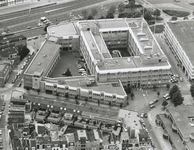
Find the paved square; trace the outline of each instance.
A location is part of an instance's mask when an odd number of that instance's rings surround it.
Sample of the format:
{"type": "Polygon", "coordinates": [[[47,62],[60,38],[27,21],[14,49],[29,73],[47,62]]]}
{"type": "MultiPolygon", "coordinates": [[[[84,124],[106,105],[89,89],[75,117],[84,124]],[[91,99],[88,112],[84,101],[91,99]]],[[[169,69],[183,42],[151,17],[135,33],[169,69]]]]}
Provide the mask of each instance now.
{"type": "Polygon", "coordinates": [[[65,76],[61,74],[65,72],[66,72],[66,71],[68,68],[71,72],[73,77],[74,76],[80,76],[80,73],[78,73],[78,67],[77,63],[79,58],[77,57],[79,56],[77,56],[71,52],[67,51],[63,52],[61,52],[61,55],[59,60],[52,73],[50,77],[65,77],[65,76]]]}

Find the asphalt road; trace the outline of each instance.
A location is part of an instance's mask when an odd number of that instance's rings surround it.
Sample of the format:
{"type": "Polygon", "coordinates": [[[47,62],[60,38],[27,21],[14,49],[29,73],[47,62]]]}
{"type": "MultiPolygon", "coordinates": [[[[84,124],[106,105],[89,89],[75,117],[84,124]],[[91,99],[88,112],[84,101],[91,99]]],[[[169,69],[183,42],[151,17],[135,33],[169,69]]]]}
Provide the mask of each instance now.
{"type": "Polygon", "coordinates": [[[67,12],[71,12],[73,10],[97,3],[104,1],[105,0],[97,0],[93,1],[89,0],[78,0],[80,1],[75,1],[63,4],[60,4],[60,10],[58,4],[57,7],[52,6],[53,8],[48,10],[51,12],[45,13],[45,10],[47,10],[47,9],[39,11],[31,11],[30,15],[26,16],[23,16],[19,18],[13,19],[6,21],[1,21],[1,29],[8,27],[10,30],[10,32],[17,31],[22,29],[26,29],[29,26],[33,27],[36,26],[36,28],[40,18],[41,17],[45,16],[46,17],[53,22],[58,22],[62,21],[67,18],[67,16],[70,14],[67,12]],[[51,11],[52,10],[54,11],[51,11]]]}

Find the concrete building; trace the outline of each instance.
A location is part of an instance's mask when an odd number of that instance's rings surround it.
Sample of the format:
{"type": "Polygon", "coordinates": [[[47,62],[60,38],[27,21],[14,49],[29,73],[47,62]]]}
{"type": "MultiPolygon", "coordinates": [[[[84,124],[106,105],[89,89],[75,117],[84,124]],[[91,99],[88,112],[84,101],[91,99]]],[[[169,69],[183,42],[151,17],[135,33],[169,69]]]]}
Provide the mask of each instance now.
{"type": "Polygon", "coordinates": [[[194,35],[192,31],[194,30],[193,27],[194,21],[192,20],[188,20],[184,21],[178,21],[166,22],[165,24],[164,33],[164,37],[172,52],[177,60],[177,64],[185,73],[185,75],[189,78],[187,79],[193,80],[194,78],[194,63],[193,59],[194,57],[193,52],[193,48],[194,44],[193,43],[194,35]]]}
{"type": "Polygon", "coordinates": [[[50,41],[48,41],[46,40],[42,45],[40,48],[40,49],[36,54],[31,62],[25,72],[24,81],[24,88],[29,88],[36,89],[34,90],[40,89],[40,82],[42,77],[46,77],[51,73],[55,66],[60,56],[60,50],[59,50],[61,46],[57,44],[55,44],[50,41]]]}
{"type": "Polygon", "coordinates": [[[172,147],[176,149],[177,150],[181,149],[192,150],[194,146],[194,138],[193,134],[194,120],[194,111],[193,106],[188,106],[180,105],[182,106],[178,106],[178,108],[171,107],[166,110],[165,114],[163,114],[157,115],[156,119],[156,123],[161,126],[164,129],[163,138],[167,139],[171,143],[172,147]]]}
{"type": "Polygon", "coordinates": [[[168,75],[169,75],[171,66],[170,66],[165,55],[158,44],[145,21],[141,19],[110,19],[108,20],[97,20],[81,21],[76,23],[79,30],[80,38],[80,49],[86,61],[88,69],[90,70],[91,74],[95,75],[97,82],[113,82],[119,79],[122,83],[124,87],[130,86],[133,87],[151,87],[154,85],[159,86],[163,86],[167,84],[169,79],[168,75]]]}
{"type": "Polygon", "coordinates": [[[65,50],[76,51],[79,49],[79,38],[80,36],[78,35],[73,23],[61,23],[61,24],[50,26],[47,29],[47,38],[49,41],[53,41],[54,43],[59,44],[61,45],[61,49],[65,51],[65,50]]]}
{"type": "Polygon", "coordinates": [[[12,67],[13,63],[11,60],[3,60],[5,61],[0,61],[0,87],[4,87],[9,78],[10,75],[12,71],[12,67]]]}
{"type": "Polygon", "coordinates": [[[151,32],[145,20],[139,19],[109,19],[107,20],[97,20],[81,21],[74,23],[54,25],[48,28],[47,40],[44,43],[24,73],[24,87],[27,89],[31,89],[61,96],[90,100],[96,102],[102,101],[107,104],[114,104],[121,107],[126,105],[127,96],[124,90],[124,88],[130,87],[143,88],[143,87],[164,86],[169,82],[169,75],[171,66],[168,62],[166,57],[151,32]],[[60,78],[56,79],[48,78],[54,67],[60,57],[60,48],[67,50],[80,51],[86,62],[85,64],[92,76],[88,76],[81,79],[80,77],[75,77],[64,79],[60,78]]]}

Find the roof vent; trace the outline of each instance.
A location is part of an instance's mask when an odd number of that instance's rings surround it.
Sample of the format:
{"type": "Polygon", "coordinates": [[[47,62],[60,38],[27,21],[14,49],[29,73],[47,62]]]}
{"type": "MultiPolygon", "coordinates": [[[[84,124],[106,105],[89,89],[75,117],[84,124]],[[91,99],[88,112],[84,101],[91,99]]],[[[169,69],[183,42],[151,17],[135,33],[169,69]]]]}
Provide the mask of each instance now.
{"type": "Polygon", "coordinates": [[[152,46],[144,46],[144,50],[148,49],[152,49],[152,46]]]}
{"type": "Polygon", "coordinates": [[[149,41],[149,39],[147,38],[140,38],[140,42],[149,41]]]}
{"type": "Polygon", "coordinates": [[[140,32],[136,34],[138,35],[136,36],[145,36],[146,34],[142,32],[140,32]]]}

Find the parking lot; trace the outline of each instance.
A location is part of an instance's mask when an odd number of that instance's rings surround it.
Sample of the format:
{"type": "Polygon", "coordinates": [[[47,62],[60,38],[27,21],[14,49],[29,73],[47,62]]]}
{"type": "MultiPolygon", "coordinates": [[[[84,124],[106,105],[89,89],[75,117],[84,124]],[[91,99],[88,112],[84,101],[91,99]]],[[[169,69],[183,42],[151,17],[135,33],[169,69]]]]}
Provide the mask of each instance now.
{"type": "Polygon", "coordinates": [[[63,52],[61,52],[61,55],[59,60],[52,73],[50,77],[60,77],[64,76],[62,74],[68,70],[66,69],[69,69],[73,77],[74,76],[79,76],[82,74],[78,73],[78,61],[79,57],[71,52],[67,51],[63,52]]]}

